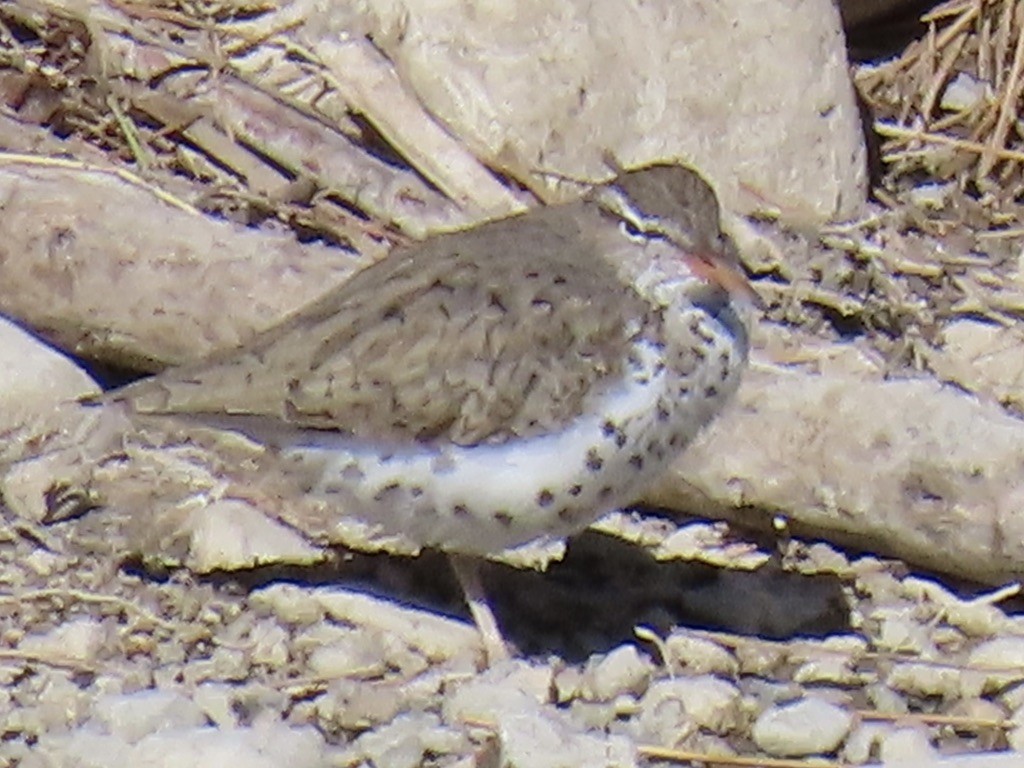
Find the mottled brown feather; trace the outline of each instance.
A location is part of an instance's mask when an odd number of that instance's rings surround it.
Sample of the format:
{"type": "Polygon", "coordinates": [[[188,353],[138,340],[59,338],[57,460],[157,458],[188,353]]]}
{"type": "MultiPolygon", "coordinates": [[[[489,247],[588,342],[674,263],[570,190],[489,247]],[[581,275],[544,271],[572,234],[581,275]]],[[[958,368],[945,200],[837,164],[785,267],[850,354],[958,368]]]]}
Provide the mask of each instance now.
{"type": "Polygon", "coordinates": [[[652,310],[624,281],[588,235],[594,211],[574,202],[442,236],[398,250],[240,349],[222,352],[199,364],[170,370],[112,395],[143,413],[224,414],[270,417],[291,425],[344,431],[364,438],[388,440],[444,440],[464,445],[534,435],[551,429],[580,414],[584,397],[604,379],[618,374],[630,342],[628,321],[652,310]]]}

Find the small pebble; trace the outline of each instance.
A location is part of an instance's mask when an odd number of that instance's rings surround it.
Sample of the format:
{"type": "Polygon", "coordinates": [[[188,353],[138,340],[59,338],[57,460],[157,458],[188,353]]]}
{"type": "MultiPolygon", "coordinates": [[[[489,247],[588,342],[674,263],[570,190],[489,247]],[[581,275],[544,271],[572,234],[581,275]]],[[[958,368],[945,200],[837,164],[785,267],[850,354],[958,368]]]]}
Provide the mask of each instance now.
{"type": "Polygon", "coordinates": [[[898,763],[910,766],[927,764],[932,758],[936,757],[936,752],[931,743],[931,739],[927,729],[923,727],[905,727],[892,730],[885,734],[880,742],[880,756],[883,764],[889,764],[898,763]]]}
{"type": "Polygon", "coordinates": [[[149,734],[164,730],[205,726],[207,719],[201,709],[190,699],[175,691],[150,689],[129,694],[105,696],[97,701],[94,708],[93,721],[102,724],[106,732],[117,737],[130,744],[137,742],[149,734]]]}
{"type": "Polygon", "coordinates": [[[984,691],[990,693],[997,692],[1013,683],[1024,679],[1024,637],[1008,636],[990,640],[979,645],[969,654],[967,666],[974,671],[983,670],[984,678],[984,691]]]}
{"type": "Polygon", "coordinates": [[[815,698],[806,698],[798,701],[772,707],[764,711],[756,720],[752,729],[752,737],[759,748],[770,755],[781,757],[801,757],[811,755],[832,753],[837,749],[849,732],[853,722],[852,713],[838,706],[815,698]]]}
{"type": "Polygon", "coordinates": [[[609,701],[623,694],[631,694],[640,695],[645,691],[653,675],[654,668],[650,660],[640,654],[635,646],[628,644],[615,649],[603,657],[593,659],[588,663],[583,676],[582,687],[585,698],[600,701],[609,701]]]}

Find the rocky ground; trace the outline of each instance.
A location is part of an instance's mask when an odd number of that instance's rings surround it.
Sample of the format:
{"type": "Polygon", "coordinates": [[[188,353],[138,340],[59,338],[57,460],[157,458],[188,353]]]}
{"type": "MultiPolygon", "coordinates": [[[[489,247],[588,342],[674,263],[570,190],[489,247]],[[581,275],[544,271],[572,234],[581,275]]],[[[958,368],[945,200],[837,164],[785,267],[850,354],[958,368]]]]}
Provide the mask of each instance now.
{"type": "MultiPolygon", "coordinates": [[[[182,569],[158,573],[125,558],[72,523],[37,528],[6,515],[2,535],[0,758],[18,766],[202,765],[293,766],[682,765],[698,757],[760,754],[784,759],[829,753],[847,764],[904,759],[915,765],[939,765],[936,755],[987,753],[1021,746],[1024,624],[1003,609],[1017,589],[990,594],[959,593],[894,561],[844,553],[822,543],[779,542],[769,564],[751,572],[656,559],[641,547],[595,531],[571,541],[567,557],[542,574],[493,565],[485,578],[508,638],[524,650],[517,659],[484,670],[477,632],[458,613],[458,596],[444,560],[336,555],[320,567],[259,569],[200,577],[182,569]]],[[[677,520],[647,515],[647,542],[687,530],[677,520]]]]}

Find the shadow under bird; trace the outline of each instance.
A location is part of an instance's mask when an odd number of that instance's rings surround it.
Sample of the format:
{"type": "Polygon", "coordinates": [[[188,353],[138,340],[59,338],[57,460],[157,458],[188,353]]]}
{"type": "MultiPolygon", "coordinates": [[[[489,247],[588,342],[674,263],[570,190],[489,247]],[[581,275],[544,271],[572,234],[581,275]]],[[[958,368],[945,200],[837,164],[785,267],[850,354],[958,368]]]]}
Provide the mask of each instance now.
{"type": "Polygon", "coordinates": [[[747,358],[747,332],[736,310],[736,298],[752,296],[731,241],[721,233],[717,197],[697,172],[681,165],[657,164],[623,172],[581,198],[402,247],[246,344],[108,394],[137,414],[166,414],[241,432],[267,446],[309,494],[378,531],[449,552],[492,661],[506,652],[479,585],[476,559],[538,539],[564,537],[638,497],[734,393],[747,358]]]}

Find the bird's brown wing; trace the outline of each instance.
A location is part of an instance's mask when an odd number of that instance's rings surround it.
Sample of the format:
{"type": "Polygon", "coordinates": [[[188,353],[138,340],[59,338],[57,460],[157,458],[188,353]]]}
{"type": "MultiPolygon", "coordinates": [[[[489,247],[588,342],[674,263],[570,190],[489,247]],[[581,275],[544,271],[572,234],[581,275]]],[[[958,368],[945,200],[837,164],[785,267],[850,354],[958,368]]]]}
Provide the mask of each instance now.
{"type": "Polygon", "coordinates": [[[619,372],[629,343],[627,318],[642,315],[646,305],[584,237],[569,207],[533,211],[529,216],[493,222],[471,230],[441,236],[395,252],[239,350],[222,353],[196,365],[169,370],[150,380],[129,386],[114,396],[144,413],[223,414],[269,417],[291,425],[340,430],[377,439],[447,439],[463,445],[536,434],[566,421],[579,413],[584,396],[595,383],[619,372]]]}

